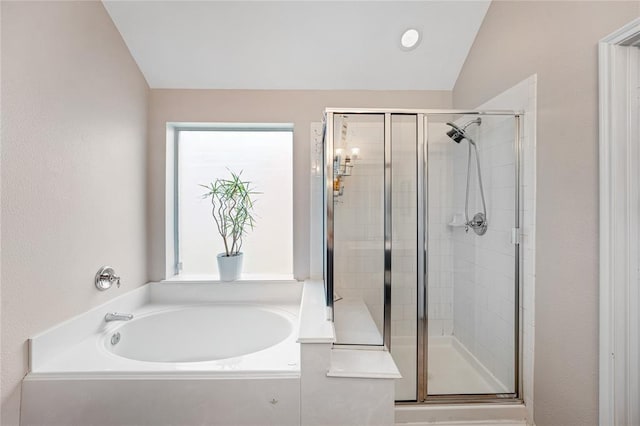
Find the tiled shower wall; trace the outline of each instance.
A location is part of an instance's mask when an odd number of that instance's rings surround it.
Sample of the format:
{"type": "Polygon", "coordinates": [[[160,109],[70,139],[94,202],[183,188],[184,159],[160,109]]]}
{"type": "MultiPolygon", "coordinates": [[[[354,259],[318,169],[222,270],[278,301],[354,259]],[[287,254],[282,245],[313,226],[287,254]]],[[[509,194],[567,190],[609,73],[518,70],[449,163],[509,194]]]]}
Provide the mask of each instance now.
{"type": "Polygon", "coordinates": [[[408,337],[403,344],[413,346],[416,340],[417,326],[417,164],[417,117],[409,115],[392,115],[391,139],[392,150],[392,240],[391,333],[398,343],[402,340],[397,337],[408,337]]]}
{"type": "Polygon", "coordinates": [[[453,185],[454,168],[452,159],[455,151],[460,148],[446,136],[446,132],[449,128],[443,123],[429,122],[427,179],[428,193],[427,209],[428,215],[427,237],[428,297],[428,332],[429,336],[451,335],[453,331],[453,286],[454,280],[452,230],[448,224],[452,221],[455,210],[454,206],[453,185]]]}
{"type": "Polygon", "coordinates": [[[382,336],[384,307],[384,214],[384,167],[384,129],[382,119],[375,121],[358,121],[355,115],[348,119],[346,138],[342,142],[340,130],[335,135],[335,148],[343,148],[345,153],[349,153],[352,148],[359,148],[360,154],[353,167],[351,175],[343,178],[344,186],[343,194],[334,198],[334,276],[336,292],[345,299],[360,299],[364,301],[382,336]]]}

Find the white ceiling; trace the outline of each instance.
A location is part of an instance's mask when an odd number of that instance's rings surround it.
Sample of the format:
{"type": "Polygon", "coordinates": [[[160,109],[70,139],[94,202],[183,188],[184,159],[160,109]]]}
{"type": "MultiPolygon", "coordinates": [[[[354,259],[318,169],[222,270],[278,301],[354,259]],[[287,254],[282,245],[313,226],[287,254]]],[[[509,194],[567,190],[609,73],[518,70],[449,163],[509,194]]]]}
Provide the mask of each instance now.
{"type": "Polygon", "coordinates": [[[147,80],[151,88],[275,89],[452,90],[456,80],[490,3],[484,0],[468,1],[181,1],[105,1],[104,4],[147,80]],[[422,31],[422,40],[416,49],[408,52],[400,49],[400,35],[410,26],[422,31]]]}

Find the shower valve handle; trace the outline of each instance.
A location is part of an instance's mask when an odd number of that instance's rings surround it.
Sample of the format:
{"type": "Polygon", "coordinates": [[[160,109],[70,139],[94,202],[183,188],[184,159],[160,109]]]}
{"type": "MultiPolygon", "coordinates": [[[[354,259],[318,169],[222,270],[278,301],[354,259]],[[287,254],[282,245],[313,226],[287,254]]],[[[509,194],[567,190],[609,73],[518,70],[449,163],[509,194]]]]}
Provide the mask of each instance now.
{"type": "Polygon", "coordinates": [[[485,235],[488,225],[485,213],[476,213],[472,219],[466,223],[466,230],[467,232],[469,227],[473,229],[476,234],[481,235],[485,235]]]}
{"type": "Polygon", "coordinates": [[[104,291],[110,288],[115,283],[118,288],[120,287],[120,277],[115,274],[114,269],[108,266],[104,266],[98,271],[95,277],[95,285],[98,290],[104,291]]]}

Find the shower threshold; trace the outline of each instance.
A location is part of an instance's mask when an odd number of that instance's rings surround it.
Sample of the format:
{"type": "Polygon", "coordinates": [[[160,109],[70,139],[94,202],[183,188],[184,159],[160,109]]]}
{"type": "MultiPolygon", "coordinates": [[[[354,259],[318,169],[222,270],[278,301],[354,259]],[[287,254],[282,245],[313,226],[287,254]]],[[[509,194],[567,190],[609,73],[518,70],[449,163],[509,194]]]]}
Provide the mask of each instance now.
{"type": "Polygon", "coordinates": [[[394,412],[395,426],[424,424],[433,425],[453,425],[474,424],[508,426],[524,426],[528,425],[525,405],[521,401],[501,404],[414,404],[410,405],[402,404],[396,404],[394,412]]]}

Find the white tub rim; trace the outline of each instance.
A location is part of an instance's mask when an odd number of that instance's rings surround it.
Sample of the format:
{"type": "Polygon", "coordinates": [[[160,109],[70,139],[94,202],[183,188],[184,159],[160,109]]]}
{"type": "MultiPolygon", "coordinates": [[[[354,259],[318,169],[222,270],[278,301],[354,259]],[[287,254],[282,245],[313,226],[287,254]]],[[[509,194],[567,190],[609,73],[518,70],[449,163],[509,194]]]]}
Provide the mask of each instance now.
{"type": "MultiPolygon", "coordinates": [[[[299,346],[295,346],[299,323],[299,313],[303,283],[295,281],[288,282],[250,282],[219,284],[215,283],[148,283],[53,326],[29,339],[29,375],[32,379],[61,376],[74,377],[105,377],[101,369],[93,370],[84,369],[56,371],[50,367],[50,361],[86,339],[110,332],[121,325],[105,323],[104,317],[107,312],[137,313],[139,318],[142,314],[139,310],[146,309],[151,305],[172,305],[167,308],[208,304],[212,303],[254,305],[264,306],[281,309],[297,317],[295,331],[286,340],[296,352],[295,361],[299,365],[299,346]]],[[[138,375],[146,377],[174,375],[199,376],[253,375],[255,376],[279,374],[287,376],[299,374],[299,367],[293,368],[287,367],[279,370],[272,365],[262,369],[257,367],[247,372],[238,371],[230,373],[219,371],[145,371],[141,373],[129,369],[125,371],[107,371],[106,376],[117,375],[131,377],[138,375]]],[[[158,310],[158,306],[154,306],[152,311],[158,310]]],[[[138,363],[143,361],[130,361],[138,363]]]]}

